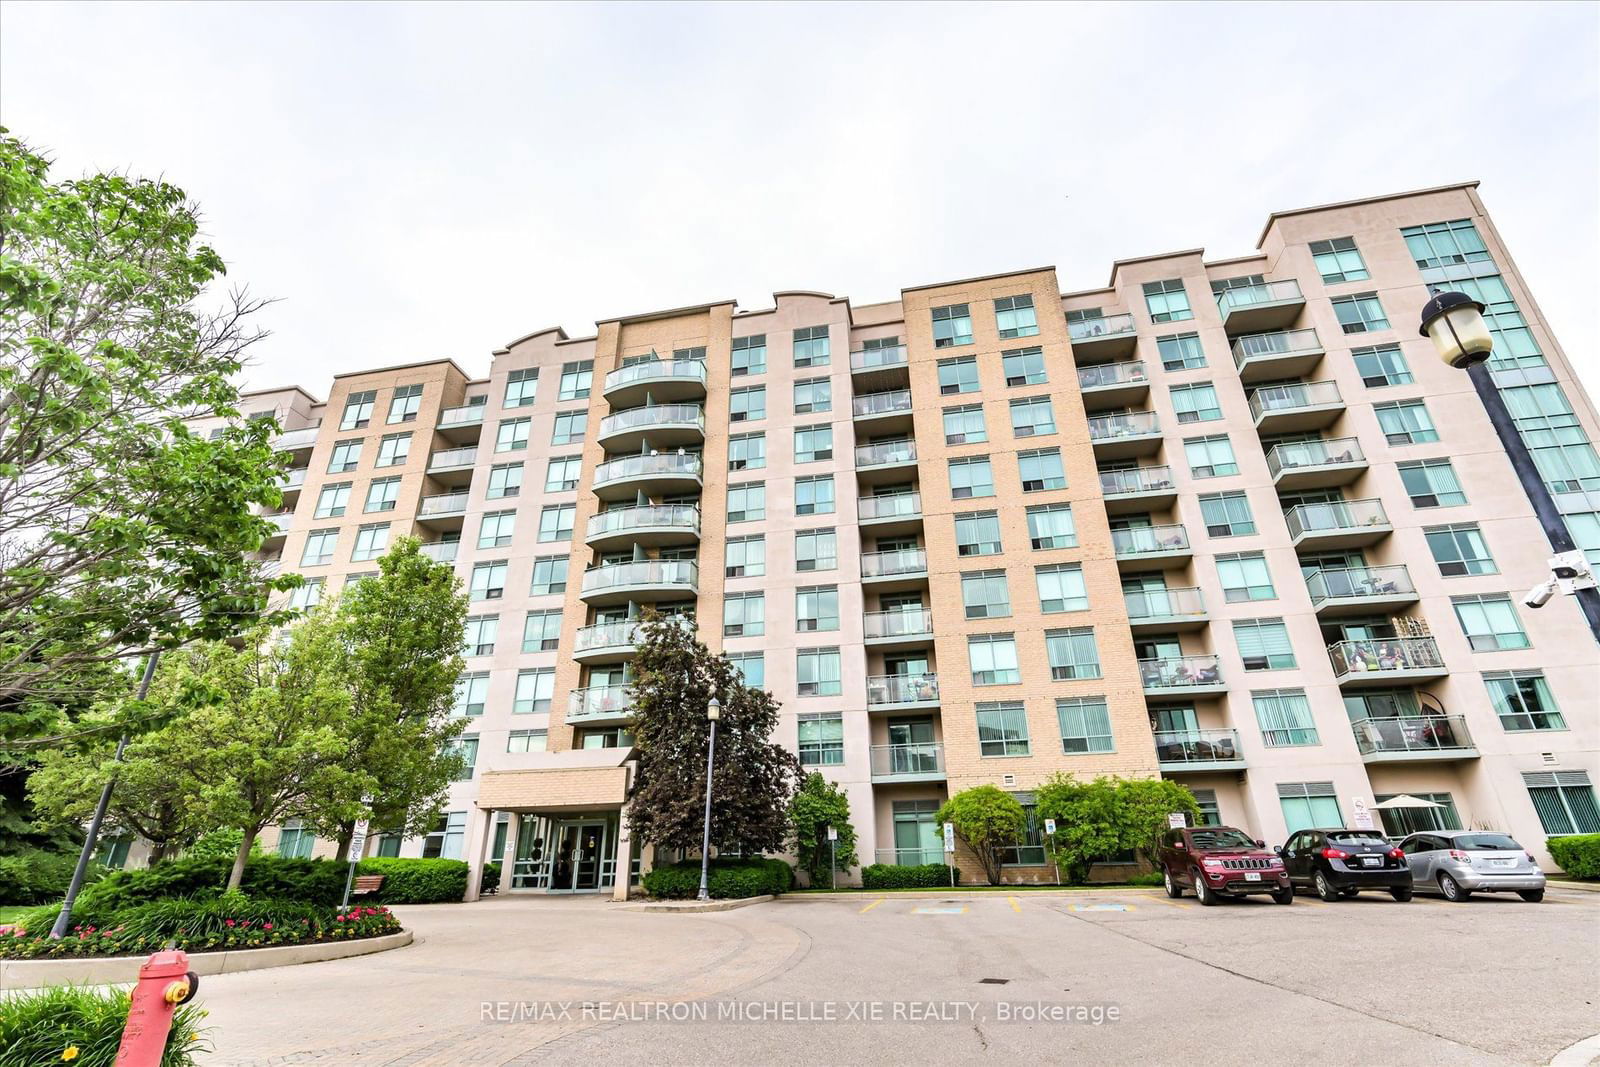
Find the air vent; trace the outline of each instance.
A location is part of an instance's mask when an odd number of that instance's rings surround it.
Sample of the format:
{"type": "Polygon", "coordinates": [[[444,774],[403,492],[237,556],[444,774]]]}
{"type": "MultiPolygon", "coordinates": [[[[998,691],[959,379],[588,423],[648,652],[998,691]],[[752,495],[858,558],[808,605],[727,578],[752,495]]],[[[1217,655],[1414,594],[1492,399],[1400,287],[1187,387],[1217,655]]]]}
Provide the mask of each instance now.
{"type": "Polygon", "coordinates": [[[1540,754],[1544,765],[1551,766],[1558,765],[1559,761],[1557,755],[1552,752],[1545,752],[1540,754]]]}
{"type": "Polygon", "coordinates": [[[1007,786],[1015,786],[1016,782],[1016,776],[1013,774],[1004,774],[1002,777],[1002,785],[1007,786]]]}

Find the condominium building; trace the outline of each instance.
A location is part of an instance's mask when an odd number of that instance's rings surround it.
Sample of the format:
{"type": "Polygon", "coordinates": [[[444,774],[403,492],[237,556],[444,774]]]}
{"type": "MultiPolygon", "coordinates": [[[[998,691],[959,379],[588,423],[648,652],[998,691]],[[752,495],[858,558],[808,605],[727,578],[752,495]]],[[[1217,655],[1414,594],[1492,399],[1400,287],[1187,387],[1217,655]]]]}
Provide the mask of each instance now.
{"type": "MultiPolygon", "coordinates": [[[[1023,800],[1052,774],[1166,776],[1194,790],[1204,816],[1278,843],[1296,828],[1374,818],[1391,834],[1432,826],[1505,828],[1548,865],[1547,835],[1599,830],[1600,727],[1594,714],[1600,652],[1570,597],[1528,610],[1521,594],[1546,576],[1547,542],[1466,374],[1441,364],[1416,326],[1431,285],[1464,290],[1484,302],[1497,341],[1492,370],[1578,541],[1600,560],[1600,423],[1476,194],[1465,184],[1270,215],[1253,255],[1213,261],[1198,249],[1117,261],[1104,288],[1063,292],[1052,267],[907,288],[896,301],[861,306],[825,292],[780,292],[760,311],[726,301],[609,319],[584,338],[541,329],[498,349],[484,380],[446,360],[339,375],[324,403],[297,389],[250,394],[248,411],[276,413],[295,464],[269,553],[306,578],[301,605],[371,571],[391,540],[408,533],[457,570],[472,601],[459,703],[472,765],[433,835],[376,839],[373,852],[503,861],[505,889],[618,892],[651,856],[627,832],[632,621],[647,607],[685,617],[783,705],[778,739],[847,792],[864,862],[933,863],[945,858],[934,812],[955,791],[992,783],[1023,800]],[[1428,806],[1383,808],[1395,796],[1428,806]]],[[[1052,880],[1035,825],[1007,856],[1009,880],[1052,880]]],[[[292,853],[317,847],[291,824],[279,846],[292,853]]]]}

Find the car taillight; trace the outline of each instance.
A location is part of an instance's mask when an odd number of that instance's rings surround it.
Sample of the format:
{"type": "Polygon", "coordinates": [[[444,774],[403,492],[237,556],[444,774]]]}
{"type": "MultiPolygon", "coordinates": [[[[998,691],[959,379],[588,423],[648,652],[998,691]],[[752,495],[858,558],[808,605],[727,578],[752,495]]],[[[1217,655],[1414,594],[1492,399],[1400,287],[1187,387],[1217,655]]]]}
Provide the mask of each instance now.
{"type": "Polygon", "coordinates": [[[1400,848],[1394,848],[1388,851],[1387,855],[1392,858],[1397,859],[1404,859],[1405,854],[1403,852],[1400,848]]]}
{"type": "Polygon", "coordinates": [[[1336,848],[1326,847],[1321,850],[1322,857],[1328,859],[1345,859],[1349,858],[1349,853],[1336,848]]]}
{"type": "Polygon", "coordinates": [[[1462,861],[1470,861],[1470,855],[1465,851],[1454,849],[1449,850],[1449,858],[1453,860],[1462,861]]]}

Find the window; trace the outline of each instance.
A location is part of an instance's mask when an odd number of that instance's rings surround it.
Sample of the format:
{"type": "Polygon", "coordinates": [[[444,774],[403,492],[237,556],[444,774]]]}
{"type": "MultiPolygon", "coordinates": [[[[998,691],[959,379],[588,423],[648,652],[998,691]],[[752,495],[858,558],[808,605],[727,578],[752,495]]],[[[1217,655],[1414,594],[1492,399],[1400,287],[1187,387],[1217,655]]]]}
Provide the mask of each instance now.
{"type": "Polygon", "coordinates": [[[469,600],[476,601],[498,599],[503,598],[507,567],[506,561],[492,561],[475,564],[471,576],[469,586],[469,600]]]}
{"type": "Polygon", "coordinates": [[[1087,610],[1089,604],[1081,564],[1074,563],[1044,566],[1036,568],[1036,584],[1043,614],[1087,610]]]}
{"type": "Polygon", "coordinates": [[[1171,388],[1171,398],[1179,424],[1218,420],[1222,417],[1219,403],[1214,387],[1211,383],[1197,383],[1190,385],[1175,386],[1171,388]]]}
{"type": "Polygon", "coordinates": [[[963,304],[932,308],[931,312],[934,343],[935,348],[953,347],[972,343],[971,319],[968,305],[963,304]]]}
{"type": "Polygon", "coordinates": [[[1320,742],[1308,701],[1302,689],[1252,691],[1252,698],[1258,723],[1266,747],[1317,746],[1320,742]]]}
{"type": "Polygon", "coordinates": [[[1009,616],[1011,612],[1004,569],[989,571],[967,572],[961,575],[961,589],[966,619],[977,619],[1009,616]]]}
{"type": "Polygon", "coordinates": [[[577,411],[557,414],[555,418],[551,444],[556,445],[569,444],[582,441],[586,433],[587,411],[577,411]]]}
{"type": "Polygon", "coordinates": [[[728,593],[724,600],[724,637],[744,637],[764,635],[764,594],[759,592],[746,593],[728,593]]]}
{"type": "Polygon", "coordinates": [[[383,435],[381,439],[375,466],[380,467],[388,467],[402,465],[407,462],[412,435],[410,432],[383,435]]]}
{"type": "Polygon", "coordinates": [[[1003,339],[1012,339],[1037,335],[1039,331],[1032,296],[1027,294],[996,299],[994,303],[997,326],[999,337],[1003,339]]]}
{"type": "Polygon", "coordinates": [[[517,675],[512,712],[520,714],[537,713],[547,713],[551,710],[555,684],[555,672],[553,668],[521,669],[517,675]]]}
{"type": "Polygon", "coordinates": [[[837,568],[837,555],[836,532],[832,528],[798,531],[795,536],[795,558],[796,570],[801,572],[831,570],[837,568]]]}
{"type": "Polygon", "coordinates": [[[1070,504],[1063,503],[1033,506],[1026,509],[1031,549],[1042,550],[1076,547],[1077,543],[1074,518],[1070,504]]]}
{"type": "Polygon", "coordinates": [[[1509,597],[1503,594],[1452,597],[1452,606],[1473,651],[1490,651],[1528,648],[1530,644],[1509,597]]]}
{"type": "Polygon", "coordinates": [[[838,648],[801,649],[797,653],[797,687],[799,696],[818,696],[839,695],[841,691],[841,658],[838,648]]]}
{"type": "Polygon", "coordinates": [[[741,653],[727,652],[726,656],[738,672],[743,684],[749,687],[759,689],[764,687],[764,654],[760,652],[747,652],[741,653]]]}
{"type": "Polygon", "coordinates": [[[814,462],[832,458],[832,427],[827,423],[811,426],[797,427],[794,432],[794,453],[796,462],[814,462]]]}
{"type": "Polygon", "coordinates": [[[1428,508],[1466,505],[1467,499],[1455,475],[1450,460],[1442,458],[1398,464],[1398,469],[1403,483],[1414,507],[1428,508]]]}
{"type": "Polygon", "coordinates": [[[996,511],[961,513],[955,516],[955,533],[958,556],[970,556],[998,554],[1002,551],[1000,527],[996,511]]]}
{"type": "Polygon", "coordinates": [[[1466,219],[1403,228],[1401,232],[1419,269],[1425,269],[1476,262],[1493,262],[1472,221],[1466,219]]]}
{"type": "Polygon", "coordinates": [[[523,450],[527,449],[531,424],[530,417],[521,417],[502,421],[498,424],[495,451],[500,452],[523,450]]]}
{"type": "Polygon", "coordinates": [[[729,538],[726,543],[725,564],[725,576],[731,578],[763,576],[765,572],[765,544],[764,535],[757,535],[729,538]]]}
{"type": "Polygon", "coordinates": [[[983,686],[1019,683],[1021,679],[1014,636],[1010,634],[969,635],[969,659],[973,686],[983,686]]]}
{"type": "Polygon", "coordinates": [[[1067,485],[1059,449],[1052,448],[1018,452],[1017,456],[1022,490],[1028,492],[1062,489],[1067,485]]]}
{"type": "Polygon", "coordinates": [[[1388,443],[1392,445],[1402,445],[1437,441],[1439,436],[1432,423],[1423,401],[1418,400],[1374,404],[1374,410],[1388,443]]]}
{"type": "Polygon", "coordinates": [[[1069,629],[1047,631],[1045,637],[1047,657],[1053,680],[1069,680],[1099,678],[1102,674],[1093,627],[1080,627],[1069,629]]]}
{"type": "Polygon", "coordinates": [[[829,378],[815,378],[797,381],[794,385],[794,414],[821,413],[831,411],[831,383],[829,378]]]}
{"type": "Polygon", "coordinates": [[[337,441],[332,450],[328,469],[328,473],[344,473],[354,470],[358,465],[362,444],[362,440],[337,441]]]}
{"type": "Polygon", "coordinates": [[[365,512],[384,512],[396,510],[401,481],[397,476],[375,480],[370,483],[364,509],[365,512]]]}
{"type": "MultiPolygon", "coordinates": [[[[1428,808],[1397,808],[1393,809],[1377,808],[1385,835],[1394,838],[1401,838],[1416,833],[1425,833],[1431,831],[1463,829],[1451,793],[1416,792],[1409,794],[1437,806],[1428,808]]],[[[1397,794],[1375,793],[1375,801],[1380,804],[1394,798],[1397,794]]]]}
{"type": "Polygon", "coordinates": [[[370,424],[376,397],[376,391],[369,390],[350,394],[347,398],[339,428],[345,430],[364,428],[370,424]]]}
{"type": "Polygon", "coordinates": [[[1011,387],[1041,384],[1048,381],[1042,349],[1037,347],[1002,352],[1002,364],[1007,386],[1011,387]]]}
{"type": "Polygon", "coordinates": [[[352,483],[342,482],[326,485],[320,490],[313,517],[318,518],[340,517],[346,514],[352,483]]]}
{"type": "Polygon", "coordinates": [[[1195,798],[1199,813],[1194,825],[1199,826],[1218,826],[1222,825],[1215,789],[1198,789],[1190,789],[1195,798]]]}
{"type": "Polygon", "coordinates": [[[1062,751],[1066,754],[1076,754],[1114,751],[1114,746],[1107,705],[1103,697],[1057,699],[1056,707],[1062,740],[1062,751]]]}
{"type": "Polygon", "coordinates": [[[1246,671],[1293,669],[1297,666],[1288,632],[1282,619],[1237,620],[1233,622],[1234,637],[1246,671]]]}
{"type": "Polygon", "coordinates": [[[1345,825],[1332,782],[1305,782],[1301,783],[1278,783],[1277,790],[1288,833],[1292,834],[1302,829],[1320,827],[1339,827],[1345,825]]]}
{"type": "Polygon", "coordinates": [[[292,591],[289,603],[289,609],[296,611],[309,611],[320,603],[326,580],[322,578],[312,578],[306,580],[292,591]]]}
{"type": "Polygon", "coordinates": [[[281,827],[277,847],[277,854],[282,857],[306,859],[311,857],[315,842],[315,837],[311,830],[305,828],[301,819],[290,819],[285,821],[281,827]]]}
{"type": "Polygon", "coordinates": [[[412,422],[416,420],[419,411],[423,388],[421,383],[397,387],[393,392],[387,418],[389,424],[412,422]]]}
{"type": "Polygon", "coordinates": [[[581,474],[582,464],[581,455],[553,457],[548,461],[545,488],[546,492],[563,492],[575,490],[578,486],[581,474]]]}
{"type": "Polygon", "coordinates": [[[702,363],[706,361],[707,350],[706,346],[694,346],[674,349],[672,353],[672,361],[677,362],[685,361],[702,363]]]}
{"type": "Polygon", "coordinates": [[[1367,292],[1336,298],[1331,301],[1336,316],[1345,334],[1356,334],[1388,329],[1390,325],[1375,292],[1367,292]]]}
{"type": "Polygon", "coordinates": [[[1209,537],[1241,536],[1257,533],[1246,494],[1241,491],[1200,495],[1199,500],[1202,513],[1209,537]]]}
{"type": "Polygon", "coordinates": [[[503,403],[503,408],[514,408],[532,405],[536,399],[539,368],[526,368],[512,371],[508,374],[503,403]]]}
{"type": "Polygon", "coordinates": [[[732,339],[731,376],[736,377],[764,374],[766,370],[766,339],[764,334],[732,339]]]}
{"type": "Polygon", "coordinates": [[[331,562],[335,550],[338,534],[338,529],[324,529],[309,532],[300,563],[301,566],[325,565],[331,562]]]}
{"type": "Polygon", "coordinates": [[[631,747],[633,743],[632,734],[624,727],[604,727],[578,730],[575,736],[575,748],[590,749],[625,748],[631,747]]]}
{"type": "Polygon", "coordinates": [[[1527,323],[1503,278],[1490,274],[1450,281],[1448,287],[1461,291],[1486,306],[1482,316],[1494,340],[1494,351],[1491,357],[1491,369],[1543,368],[1547,364],[1527,323]]]}
{"type": "Polygon", "coordinates": [[[764,497],[765,486],[762,481],[729,486],[727,500],[727,523],[746,521],[760,520],[765,518],[764,497]]]}
{"type": "Polygon", "coordinates": [[[1523,780],[1546,835],[1588,834],[1600,833],[1600,808],[1587,772],[1583,770],[1550,772],[1523,772],[1523,780]]]}
{"type": "Polygon", "coordinates": [[[1352,348],[1351,355],[1365,386],[1369,388],[1385,387],[1412,383],[1413,378],[1399,345],[1386,345],[1352,348]]]}
{"type": "Polygon", "coordinates": [[[1360,253],[1352,236],[1309,242],[1314,262],[1325,284],[1336,284],[1364,280],[1370,277],[1360,253]]]}
{"type": "Polygon", "coordinates": [[[754,421],[764,419],[766,414],[765,403],[766,390],[764,386],[752,386],[730,390],[730,422],[754,421]]]}
{"type": "Polygon", "coordinates": [[[462,675],[457,681],[453,714],[458,717],[479,717],[484,713],[490,676],[488,672],[476,672],[462,675]]]}
{"type": "Polygon", "coordinates": [[[1491,700],[1503,728],[1508,731],[1565,730],[1566,725],[1541,671],[1524,670],[1487,673],[1482,675],[1491,700]]]}
{"type": "Polygon", "coordinates": [[[463,653],[467,656],[484,656],[493,654],[496,644],[499,616],[475,616],[465,619],[463,653]]]}
{"type": "Polygon", "coordinates": [[[987,456],[948,460],[948,465],[952,496],[956,499],[993,496],[994,490],[991,465],[987,456]]]}
{"type": "Polygon", "coordinates": [[[1446,526],[1425,528],[1426,541],[1442,575],[1448,577],[1497,573],[1497,567],[1476,524],[1456,524],[1446,526]]]}
{"type": "Polygon", "coordinates": [[[843,719],[840,713],[802,713],[798,718],[798,754],[802,766],[826,766],[839,765],[844,762],[843,729],[843,719]]]}
{"type": "Polygon", "coordinates": [[[515,463],[494,465],[491,469],[486,494],[487,499],[496,499],[516,497],[520,494],[523,477],[523,464],[519,462],[515,463]]]}
{"type": "Polygon", "coordinates": [[[381,557],[387,548],[391,524],[386,523],[363,524],[358,529],[354,547],[351,558],[352,561],[366,561],[381,557]]]}
{"type": "Polygon", "coordinates": [[[1238,474],[1239,470],[1229,438],[1222,435],[1185,439],[1184,444],[1186,458],[1191,470],[1192,476],[1198,479],[1227,476],[1238,474]]]}
{"type": "Polygon", "coordinates": [[[1179,278],[1161,281],[1144,283],[1142,287],[1148,311],[1153,323],[1177,322],[1193,318],[1184,285],[1179,278]]]}
{"type": "Polygon", "coordinates": [[[1577,547],[1585,552],[1586,557],[1593,567],[1600,568],[1600,512],[1584,512],[1566,513],[1563,517],[1577,547]]]}
{"type": "Polygon", "coordinates": [[[479,738],[474,735],[464,735],[447,745],[447,751],[459,757],[461,761],[461,766],[454,778],[455,781],[468,781],[475,775],[475,766],[479,745],[479,738]]]}
{"type": "Polygon", "coordinates": [[[556,650],[559,646],[562,616],[561,611],[544,610],[526,612],[521,651],[525,653],[531,653],[556,650]]]}
{"type": "Polygon", "coordinates": [[[1216,565],[1227,603],[1275,599],[1275,592],[1268,567],[1262,552],[1221,555],[1216,557],[1216,565]]]}
{"type": "Polygon", "coordinates": [[[1197,369],[1206,367],[1207,363],[1201,340],[1197,333],[1187,332],[1158,338],[1156,344],[1165,371],[1180,371],[1197,369]]]}
{"type": "Polygon", "coordinates": [[[1557,383],[1506,388],[1501,392],[1539,471],[1552,491],[1558,493],[1600,490],[1600,460],[1577,419],[1565,394],[1557,383]]]}
{"type": "Polygon", "coordinates": [[[534,560],[530,589],[530,595],[547,595],[565,592],[569,567],[569,556],[539,557],[534,560]]]}
{"type": "Polygon", "coordinates": [[[461,859],[463,855],[466,821],[466,811],[460,811],[441,816],[433,831],[424,838],[423,849],[423,858],[461,859]]]}
{"type": "Polygon", "coordinates": [[[797,329],[793,333],[793,346],[794,366],[798,368],[824,366],[830,364],[830,352],[829,329],[825,324],[797,329]]]}
{"type": "Polygon", "coordinates": [[[940,360],[937,366],[937,375],[940,395],[948,395],[978,392],[980,388],[977,361],[975,356],[962,357],[940,360]]]}
{"type": "Polygon", "coordinates": [[[796,515],[829,514],[835,511],[834,481],[831,475],[797,478],[795,482],[795,511],[796,515]]]}
{"type": "Polygon", "coordinates": [[[765,467],[765,437],[763,432],[730,435],[728,450],[728,470],[735,471],[761,469],[765,467]]]}
{"type": "Polygon", "coordinates": [[[572,504],[548,505],[541,509],[538,542],[556,542],[569,541],[572,536],[575,519],[576,505],[572,504]]]}
{"type": "Polygon", "coordinates": [[[1010,401],[1010,413],[1013,432],[1015,437],[1027,437],[1055,433],[1056,429],[1051,401],[1048,395],[1010,401]]]}
{"type": "Polygon", "coordinates": [[[505,547],[511,544],[514,529],[516,514],[514,510],[485,513],[481,520],[477,547],[481,549],[505,547]]]}
{"type": "Polygon", "coordinates": [[[1029,734],[1025,708],[1022,702],[980,702],[975,707],[981,756],[1025,756],[1030,754],[1029,734]]]}
{"type": "Polygon", "coordinates": [[[796,632],[835,631],[839,629],[839,600],[837,586],[800,587],[796,592],[796,632]]]}
{"type": "Polygon", "coordinates": [[[547,730],[513,730],[508,733],[507,752],[542,752],[547,750],[547,730]]]}
{"type": "Polygon", "coordinates": [[[592,383],[593,360],[584,360],[563,364],[558,393],[558,401],[570,401],[589,397],[592,383]]]}
{"type": "Polygon", "coordinates": [[[947,408],[943,409],[943,422],[946,445],[952,445],[978,443],[988,441],[987,437],[982,405],[974,404],[947,408]]]}

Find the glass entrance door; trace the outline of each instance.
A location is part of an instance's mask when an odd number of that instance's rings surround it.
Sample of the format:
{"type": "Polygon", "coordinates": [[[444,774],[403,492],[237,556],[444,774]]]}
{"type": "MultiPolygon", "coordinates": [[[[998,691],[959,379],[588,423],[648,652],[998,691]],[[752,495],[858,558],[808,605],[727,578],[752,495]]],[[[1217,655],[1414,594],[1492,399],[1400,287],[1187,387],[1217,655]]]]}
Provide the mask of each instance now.
{"type": "Polygon", "coordinates": [[[557,829],[555,851],[549,887],[551,892],[581,892],[598,890],[601,885],[603,860],[607,853],[608,841],[607,824],[603,822],[574,822],[562,822],[557,829]]]}

